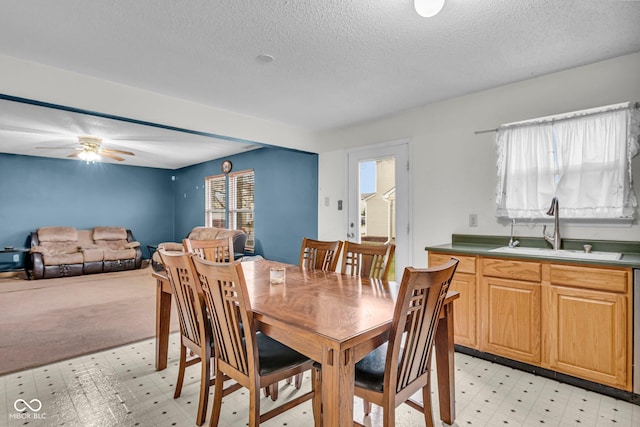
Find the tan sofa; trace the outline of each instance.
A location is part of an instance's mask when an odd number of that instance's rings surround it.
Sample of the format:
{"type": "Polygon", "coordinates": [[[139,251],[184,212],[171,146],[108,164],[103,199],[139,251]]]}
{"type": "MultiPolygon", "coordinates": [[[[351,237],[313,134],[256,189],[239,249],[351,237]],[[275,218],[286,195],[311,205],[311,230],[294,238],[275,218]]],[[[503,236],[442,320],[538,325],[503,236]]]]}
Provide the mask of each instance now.
{"type": "MultiPolygon", "coordinates": [[[[212,240],[230,237],[232,238],[235,254],[240,255],[244,254],[247,238],[247,234],[241,230],[236,230],[214,227],[194,227],[187,237],[193,240],[212,240]]],[[[183,251],[183,246],[181,242],[164,242],[157,245],[157,250],[163,249],[167,251],[183,251]]],[[[163,268],[159,253],[156,251],[152,257],[152,266],[154,270],[159,271],[163,270],[163,268]]]]}
{"type": "Polygon", "coordinates": [[[96,227],[86,230],[78,230],[73,227],[55,226],[40,228],[30,236],[30,255],[26,258],[27,266],[31,278],[35,279],[61,277],[106,272],[128,270],[140,268],[142,264],[142,253],[139,242],[135,241],[130,230],[120,227],[96,227]]]}

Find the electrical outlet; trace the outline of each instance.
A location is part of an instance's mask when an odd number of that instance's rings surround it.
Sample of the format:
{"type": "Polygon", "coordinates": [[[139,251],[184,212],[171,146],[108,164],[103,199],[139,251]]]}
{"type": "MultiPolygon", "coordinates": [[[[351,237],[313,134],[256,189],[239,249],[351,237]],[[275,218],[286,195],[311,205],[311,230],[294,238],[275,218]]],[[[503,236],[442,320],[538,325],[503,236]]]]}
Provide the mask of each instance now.
{"type": "Polygon", "coordinates": [[[19,262],[19,254],[14,254],[13,257],[13,262],[15,263],[19,262]]]}
{"type": "Polygon", "coordinates": [[[470,214],[469,217],[469,227],[477,227],[478,225],[478,219],[477,214],[470,214]]]}

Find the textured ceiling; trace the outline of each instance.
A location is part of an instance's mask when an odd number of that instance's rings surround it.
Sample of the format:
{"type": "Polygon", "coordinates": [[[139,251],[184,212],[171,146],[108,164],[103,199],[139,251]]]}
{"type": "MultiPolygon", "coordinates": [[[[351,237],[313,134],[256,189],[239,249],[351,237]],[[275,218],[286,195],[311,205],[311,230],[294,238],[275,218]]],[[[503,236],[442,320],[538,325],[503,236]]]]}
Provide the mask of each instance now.
{"type": "Polygon", "coordinates": [[[412,0],[124,0],[102,1],[70,0],[4,0],[0,12],[0,53],[228,110],[310,130],[325,130],[391,114],[402,110],[570,68],[640,51],[640,1],[544,0],[448,0],[439,16],[423,19],[414,12],[412,0]],[[273,55],[274,61],[266,64],[256,58],[261,54],[273,55]]]}

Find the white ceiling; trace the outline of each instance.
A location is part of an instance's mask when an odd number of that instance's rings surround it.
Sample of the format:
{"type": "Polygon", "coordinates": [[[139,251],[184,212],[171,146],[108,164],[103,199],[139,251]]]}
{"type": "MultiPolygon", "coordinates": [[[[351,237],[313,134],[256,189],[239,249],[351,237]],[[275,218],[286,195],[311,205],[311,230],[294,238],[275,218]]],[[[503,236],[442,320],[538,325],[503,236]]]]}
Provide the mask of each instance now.
{"type": "MultiPolygon", "coordinates": [[[[227,110],[314,131],[326,130],[388,115],[402,110],[631,53],[640,52],[640,1],[590,0],[448,0],[439,16],[423,19],[414,12],[412,0],[148,0],[92,2],[84,0],[4,0],[0,12],[0,54],[11,56],[227,110]],[[259,54],[270,54],[276,59],[269,64],[257,60],[259,54]]],[[[123,129],[122,135],[135,136],[133,128],[123,129]]],[[[136,150],[131,141],[121,148],[136,150]]],[[[8,152],[0,139],[0,151],[8,152]]],[[[35,120],[28,126],[39,127],[35,120]]]]}
{"type": "MultiPolygon", "coordinates": [[[[221,158],[257,148],[261,145],[191,132],[187,132],[105,117],[2,99],[0,105],[0,152],[57,158],[65,158],[76,151],[79,136],[98,136],[102,138],[101,148],[129,151],[134,153],[134,157],[124,156],[123,164],[138,166],[172,169],[176,169],[208,160],[221,158]]],[[[111,163],[121,163],[104,157],[100,161],[111,163]]]]}

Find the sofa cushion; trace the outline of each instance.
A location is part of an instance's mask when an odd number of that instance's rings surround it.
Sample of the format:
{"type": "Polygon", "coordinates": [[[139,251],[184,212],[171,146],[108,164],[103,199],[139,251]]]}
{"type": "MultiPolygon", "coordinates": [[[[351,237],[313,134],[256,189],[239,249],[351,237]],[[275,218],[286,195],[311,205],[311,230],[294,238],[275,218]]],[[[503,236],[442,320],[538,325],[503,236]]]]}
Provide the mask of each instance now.
{"type": "Polygon", "coordinates": [[[44,242],[40,242],[40,245],[35,248],[44,255],[71,254],[79,252],[79,246],[77,242],[73,241],[69,241],[55,242],[46,241],[44,242]]]}
{"type": "Polygon", "coordinates": [[[83,256],[81,252],[69,253],[61,253],[57,252],[50,255],[46,254],[43,255],[43,259],[44,265],[53,265],[76,264],[83,264],[83,256]]]}
{"type": "Polygon", "coordinates": [[[93,237],[93,230],[89,229],[81,229],[77,231],[77,239],[79,246],[83,248],[87,247],[91,248],[92,247],[97,247],[94,242],[93,237]]]}
{"type": "Polygon", "coordinates": [[[93,228],[93,237],[94,241],[103,240],[127,240],[127,233],[126,229],[121,227],[116,227],[100,226],[93,228]]]}
{"type": "Polygon", "coordinates": [[[38,239],[41,242],[60,242],[77,241],[78,239],[77,231],[74,227],[58,226],[53,226],[51,227],[42,227],[37,229],[38,239]]]}
{"type": "Polygon", "coordinates": [[[136,257],[136,253],[135,249],[118,249],[114,250],[107,248],[103,248],[104,261],[113,261],[118,260],[133,259],[136,257]]]}
{"type": "Polygon", "coordinates": [[[112,250],[114,251],[126,249],[134,249],[128,247],[128,240],[96,240],[95,243],[97,246],[105,250],[112,250]]]}
{"type": "Polygon", "coordinates": [[[96,262],[103,261],[104,257],[104,252],[102,248],[96,246],[92,247],[82,247],[81,250],[83,257],[84,262],[96,262]]]}

